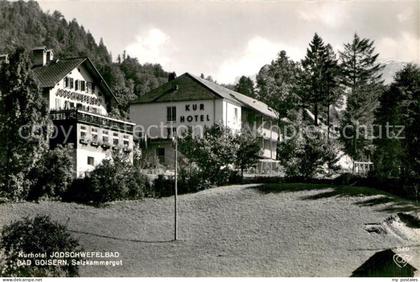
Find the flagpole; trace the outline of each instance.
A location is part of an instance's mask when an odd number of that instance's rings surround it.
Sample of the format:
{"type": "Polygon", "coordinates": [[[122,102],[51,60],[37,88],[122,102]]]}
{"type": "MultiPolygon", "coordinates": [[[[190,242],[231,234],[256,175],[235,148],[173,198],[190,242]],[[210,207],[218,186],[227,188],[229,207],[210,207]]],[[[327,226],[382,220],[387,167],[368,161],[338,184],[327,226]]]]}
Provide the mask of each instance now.
{"type": "Polygon", "coordinates": [[[174,241],[178,240],[177,239],[177,199],[178,189],[177,180],[178,174],[177,176],[178,164],[178,160],[177,162],[178,156],[178,142],[176,136],[174,140],[175,142],[175,170],[174,175],[175,175],[174,194],[174,241]]]}

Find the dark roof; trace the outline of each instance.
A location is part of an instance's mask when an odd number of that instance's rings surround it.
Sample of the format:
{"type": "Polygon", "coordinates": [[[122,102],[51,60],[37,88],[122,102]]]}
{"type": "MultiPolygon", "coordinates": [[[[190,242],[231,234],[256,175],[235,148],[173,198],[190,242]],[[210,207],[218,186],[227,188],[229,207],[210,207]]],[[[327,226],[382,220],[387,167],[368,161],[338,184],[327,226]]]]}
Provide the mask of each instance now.
{"type": "Polygon", "coordinates": [[[272,109],[267,104],[242,94],[234,91],[210,81],[201,78],[185,72],[184,74],[174,79],[140,97],[131,104],[138,104],[162,102],[170,102],[207,99],[222,98],[229,100],[259,112],[264,115],[274,119],[278,119],[278,113],[272,109]],[[196,85],[191,85],[190,80],[201,86],[199,89],[196,85]],[[210,94],[208,91],[203,91],[203,89],[210,90],[210,94]],[[179,87],[181,91],[177,91],[179,87]]]}
{"type": "Polygon", "coordinates": [[[183,74],[175,79],[168,82],[154,89],[142,96],[132,103],[134,104],[166,102],[187,101],[195,100],[214,99],[218,98],[218,96],[210,91],[204,86],[198,83],[188,74],[183,74]]]}
{"type": "Polygon", "coordinates": [[[234,99],[238,101],[245,106],[253,109],[269,117],[277,119],[278,117],[278,113],[266,104],[260,101],[240,93],[227,88],[202,78],[193,76],[195,79],[204,84],[212,90],[219,94],[221,96],[228,99],[233,97],[234,99]]]}
{"type": "Polygon", "coordinates": [[[99,72],[88,57],[78,57],[76,58],[71,58],[56,60],[44,66],[40,66],[33,68],[33,71],[37,80],[42,88],[51,88],[53,87],[70,72],[81,65],[84,64],[90,72],[99,82],[98,86],[107,94],[112,97],[118,102],[118,100],[115,96],[110,88],[99,72]]]}
{"type": "Polygon", "coordinates": [[[409,263],[408,259],[401,256],[390,249],[385,250],[377,252],[373,255],[352,273],[351,277],[413,277],[417,269],[409,263]],[[397,264],[398,260],[402,263],[397,264]]]}
{"type": "Polygon", "coordinates": [[[77,67],[83,63],[87,58],[74,58],[70,59],[60,60],[51,63],[45,66],[37,67],[33,69],[34,73],[39,82],[41,87],[45,88],[49,87],[53,87],[70,72],[77,67]]]}

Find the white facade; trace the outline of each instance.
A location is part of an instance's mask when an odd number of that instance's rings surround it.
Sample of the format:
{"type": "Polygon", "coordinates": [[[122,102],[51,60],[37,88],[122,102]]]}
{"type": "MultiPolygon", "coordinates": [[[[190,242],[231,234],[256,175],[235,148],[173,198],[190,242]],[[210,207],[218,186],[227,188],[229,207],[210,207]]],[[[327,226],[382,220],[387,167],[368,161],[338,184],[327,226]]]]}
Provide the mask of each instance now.
{"type": "Polygon", "coordinates": [[[150,139],[166,138],[171,137],[170,130],[173,128],[179,128],[180,133],[185,129],[190,126],[210,127],[217,123],[222,124],[236,132],[240,131],[241,127],[241,106],[237,103],[221,99],[214,99],[212,100],[182,101],[178,102],[141,104],[135,104],[130,107],[130,120],[137,124],[137,128],[150,139]],[[168,108],[175,108],[175,118],[168,120],[168,108]]]}
{"type": "Polygon", "coordinates": [[[59,60],[53,60],[52,51],[45,48],[38,48],[33,50],[35,64],[33,70],[43,89],[50,111],[50,116],[55,126],[56,132],[50,139],[50,147],[53,148],[58,145],[69,145],[73,147],[74,167],[74,177],[84,177],[86,173],[91,171],[105,159],[112,158],[113,153],[122,154],[132,162],[134,145],[133,138],[133,131],[134,123],[113,118],[108,115],[108,110],[112,104],[117,103],[113,94],[101,76],[88,58],[75,58],[59,60]]]}
{"type": "Polygon", "coordinates": [[[229,128],[235,133],[239,133],[245,126],[256,131],[261,138],[261,158],[275,161],[278,137],[276,115],[268,106],[261,102],[224,88],[214,83],[200,79],[188,74],[184,74],[178,78],[154,90],[130,105],[130,120],[136,124],[135,136],[148,139],[150,144],[156,139],[156,156],[170,166],[173,162],[172,157],[172,148],[170,142],[163,141],[177,134],[181,135],[184,130],[191,127],[196,134],[206,127],[210,127],[216,124],[221,124],[229,128]],[[195,92],[197,97],[203,99],[195,99],[195,92]],[[261,107],[267,107],[260,111],[261,107]]]}
{"type": "Polygon", "coordinates": [[[78,66],[80,67],[75,68],[59,81],[53,88],[49,90],[49,106],[50,110],[58,110],[74,108],[79,108],[87,111],[104,115],[107,115],[106,104],[104,97],[95,81],[83,65],[78,66]],[[84,90],[80,90],[83,83],[84,85],[84,90]],[[77,90],[75,84],[79,84],[77,90]],[[70,87],[72,82],[73,86],[70,87]]]}
{"type": "MultiPolygon", "coordinates": [[[[123,151],[127,158],[132,161],[133,157],[133,149],[134,145],[132,132],[125,132],[115,129],[87,124],[82,121],[76,124],[77,131],[76,148],[76,173],[78,177],[83,177],[86,172],[90,172],[105,159],[112,159],[113,150],[123,151]]],[[[113,121],[114,119],[108,118],[107,120],[113,121]]],[[[133,123],[129,123],[130,125],[134,125],[133,123]]]]}

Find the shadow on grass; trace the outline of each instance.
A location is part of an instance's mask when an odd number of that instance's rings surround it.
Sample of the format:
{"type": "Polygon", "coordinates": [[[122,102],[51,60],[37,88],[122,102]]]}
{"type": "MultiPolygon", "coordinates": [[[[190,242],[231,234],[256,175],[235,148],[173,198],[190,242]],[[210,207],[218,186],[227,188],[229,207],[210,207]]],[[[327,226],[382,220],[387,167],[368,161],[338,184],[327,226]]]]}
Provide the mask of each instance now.
{"type": "Polygon", "coordinates": [[[100,234],[99,234],[88,232],[73,230],[69,230],[69,232],[80,234],[93,236],[101,238],[110,239],[114,240],[130,242],[139,243],[165,243],[176,242],[173,240],[140,240],[134,239],[122,238],[111,236],[100,234]]]}
{"type": "Polygon", "coordinates": [[[410,214],[400,213],[396,214],[398,215],[401,221],[405,223],[408,227],[415,228],[420,228],[420,219],[410,214]]]}
{"type": "Polygon", "coordinates": [[[312,195],[301,197],[302,200],[318,200],[323,198],[338,197],[356,197],[365,196],[370,198],[357,201],[353,203],[359,206],[374,207],[380,205],[379,210],[381,211],[394,212],[407,212],[420,211],[420,205],[408,200],[403,199],[391,194],[374,188],[361,186],[340,185],[330,184],[297,183],[271,183],[255,187],[251,187],[250,189],[256,189],[260,192],[265,194],[272,193],[297,192],[298,191],[316,191],[317,193],[312,195]]]}

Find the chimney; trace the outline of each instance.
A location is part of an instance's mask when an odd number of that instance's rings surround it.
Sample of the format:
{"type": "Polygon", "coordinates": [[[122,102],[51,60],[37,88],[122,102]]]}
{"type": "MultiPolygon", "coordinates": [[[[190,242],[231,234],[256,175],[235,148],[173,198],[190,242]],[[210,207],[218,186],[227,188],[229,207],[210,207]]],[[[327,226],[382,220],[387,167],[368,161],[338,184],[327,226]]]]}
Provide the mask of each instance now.
{"type": "MultiPolygon", "coordinates": [[[[42,47],[37,47],[33,49],[32,48],[32,52],[33,66],[44,66],[48,63],[47,58],[47,52],[50,50],[47,50],[45,46],[40,46],[42,47]]],[[[52,53],[51,54],[52,56],[52,53]]]]}
{"type": "Polygon", "coordinates": [[[53,61],[54,57],[54,54],[53,49],[50,49],[46,50],[46,62],[47,64],[53,61]]]}
{"type": "Polygon", "coordinates": [[[170,74],[169,72],[168,78],[168,82],[174,80],[176,77],[176,73],[175,72],[171,72],[170,74]]]}

